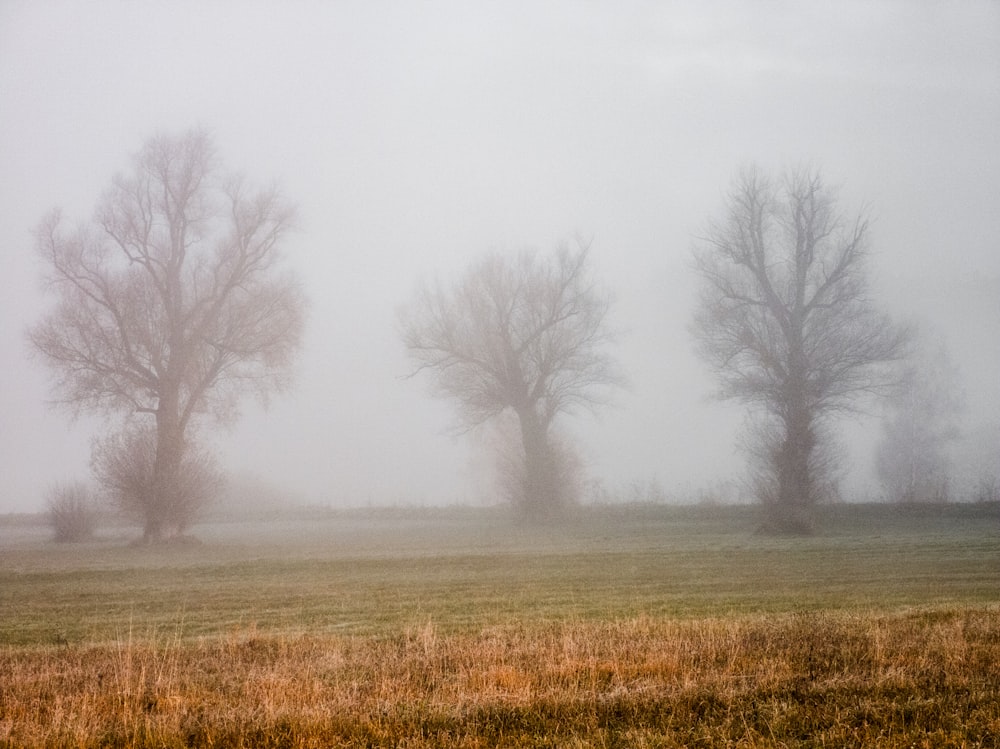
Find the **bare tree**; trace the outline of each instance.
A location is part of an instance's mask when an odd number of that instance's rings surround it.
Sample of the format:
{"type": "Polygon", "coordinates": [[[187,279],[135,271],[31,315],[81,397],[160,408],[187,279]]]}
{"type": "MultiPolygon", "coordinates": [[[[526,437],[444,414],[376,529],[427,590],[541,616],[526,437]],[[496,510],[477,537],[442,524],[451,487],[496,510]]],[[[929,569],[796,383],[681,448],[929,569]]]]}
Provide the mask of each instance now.
{"type": "Polygon", "coordinates": [[[136,156],[131,176],[117,176],[99,203],[92,223],[64,233],[58,211],[46,218],[37,229],[37,247],[47,267],[47,279],[59,302],[29,333],[30,343],[55,374],[56,398],[75,414],[84,410],[152,419],[155,438],[150,494],[144,515],[145,537],[153,541],[164,534],[165,511],[181,477],[187,431],[196,415],[209,413],[220,419],[234,418],[238,396],[248,390],[262,397],[287,384],[290,362],[299,345],[304,303],[295,279],[278,272],[278,244],[289,229],[293,213],[274,189],[251,190],[241,178],[223,175],[207,133],[193,130],[178,137],[158,136],[150,139],[136,156]]]}
{"type": "Polygon", "coordinates": [[[521,484],[522,510],[530,520],[558,516],[566,502],[566,482],[559,475],[566,462],[559,460],[550,432],[556,416],[580,406],[593,408],[605,401],[610,389],[621,380],[605,348],[611,337],[606,322],[611,297],[596,287],[588,274],[588,247],[582,243],[574,250],[562,245],[551,255],[543,258],[525,251],[514,257],[492,254],[473,266],[451,290],[425,286],[400,314],[402,339],[418,371],[429,370],[433,375],[437,394],[459,401],[461,428],[471,429],[509,410],[517,415],[523,458],[521,484]]]}
{"type": "Polygon", "coordinates": [[[954,365],[943,342],[932,345],[926,342],[902,367],[899,386],[888,399],[888,410],[883,420],[883,434],[876,453],[878,475],[889,498],[898,502],[946,501],[949,497],[950,471],[949,448],[959,437],[959,423],[964,404],[958,370],[954,365]]]}
{"type": "Polygon", "coordinates": [[[870,223],[863,215],[851,220],[837,211],[835,197],[815,171],[798,170],[776,183],[753,168],[740,173],[728,196],[724,219],[710,224],[695,263],[703,284],[693,328],[700,353],[721,380],[720,397],[738,399],[761,412],[769,442],[764,447],[771,489],[760,496],[768,511],[768,527],[777,532],[806,532],[811,526],[812,507],[829,488],[822,467],[829,462],[818,452],[825,422],[831,415],[856,407],[859,396],[877,391],[890,382],[889,363],[902,355],[907,335],[874,307],[868,297],[865,270],[870,223]]]}

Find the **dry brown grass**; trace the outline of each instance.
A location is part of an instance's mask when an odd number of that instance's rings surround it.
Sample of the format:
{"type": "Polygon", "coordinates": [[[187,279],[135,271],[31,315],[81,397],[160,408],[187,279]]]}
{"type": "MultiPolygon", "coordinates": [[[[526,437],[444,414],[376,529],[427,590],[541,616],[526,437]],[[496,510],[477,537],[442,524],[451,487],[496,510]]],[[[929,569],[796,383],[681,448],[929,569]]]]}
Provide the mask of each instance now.
{"type": "Polygon", "coordinates": [[[539,622],[446,633],[431,621],[391,636],[285,636],[242,629],[223,637],[186,641],[172,635],[123,636],[109,645],[5,649],[0,656],[0,746],[135,747],[325,747],[400,746],[413,747],[574,746],[578,747],[769,746],[1000,746],[1000,610],[994,607],[960,607],[891,614],[817,613],[699,619],[635,618],[615,621],[539,622]]]}

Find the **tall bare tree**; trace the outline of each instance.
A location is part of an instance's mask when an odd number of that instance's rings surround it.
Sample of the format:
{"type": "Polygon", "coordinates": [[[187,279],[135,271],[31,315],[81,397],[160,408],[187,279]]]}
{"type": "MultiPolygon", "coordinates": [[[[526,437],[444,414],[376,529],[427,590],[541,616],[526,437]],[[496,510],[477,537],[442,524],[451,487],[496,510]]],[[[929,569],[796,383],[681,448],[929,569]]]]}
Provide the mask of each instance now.
{"type": "Polygon", "coordinates": [[[519,506],[530,520],[558,516],[566,503],[566,482],[559,479],[563,465],[552,442],[551,428],[557,416],[579,406],[594,407],[604,402],[611,388],[621,380],[605,348],[611,336],[606,323],[611,297],[596,287],[588,272],[588,246],[581,244],[574,250],[564,245],[545,258],[526,251],[512,257],[493,253],[472,267],[449,291],[438,286],[422,288],[400,315],[402,339],[417,371],[431,371],[437,394],[456,400],[460,407],[460,426],[469,430],[509,411],[517,415],[524,461],[519,506]]]}
{"type": "Polygon", "coordinates": [[[152,419],[155,439],[150,492],[144,517],[146,539],[162,538],[179,521],[166,511],[179,484],[189,427],[196,415],[208,413],[225,420],[234,416],[238,397],[248,389],[263,397],[287,384],[291,360],[300,343],[304,302],[295,279],[280,272],[278,245],[289,229],[293,214],[275,189],[251,190],[242,178],[223,174],[208,134],[195,130],[176,137],[162,135],[150,139],[136,156],[131,175],[117,175],[99,203],[92,222],[65,232],[58,210],[43,220],[37,231],[37,248],[47,267],[47,280],[58,304],[29,331],[30,343],[55,374],[57,400],[76,414],[84,410],[152,419]]]}
{"type": "Polygon", "coordinates": [[[827,487],[825,451],[818,449],[829,416],[856,407],[859,396],[881,389],[891,381],[889,363],[902,355],[908,334],[875,308],[868,295],[866,273],[870,222],[863,214],[851,219],[837,211],[835,196],[816,171],[798,170],[775,182],[753,167],[739,174],[729,194],[723,220],[711,223],[695,258],[703,289],[693,325],[699,352],[720,380],[720,397],[736,399],[755,407],[763,419],[766,444],[757,446],[771,472],[770,490],[761,492],[771,530],[802,533],[810,528],[812,509],[827,487]]]}

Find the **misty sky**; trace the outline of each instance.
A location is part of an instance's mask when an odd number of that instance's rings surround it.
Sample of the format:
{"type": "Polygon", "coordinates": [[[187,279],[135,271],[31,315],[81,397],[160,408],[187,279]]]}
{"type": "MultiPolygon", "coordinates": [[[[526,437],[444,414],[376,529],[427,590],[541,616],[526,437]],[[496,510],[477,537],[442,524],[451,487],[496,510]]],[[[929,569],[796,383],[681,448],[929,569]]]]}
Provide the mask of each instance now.
{"type": "MultiPolygon", "coordinates": [[[[654,478],[681,500],[741,474],[734,442],[742,417],[739,405],[711,402],[712,380],[693,354],[688,330],[696,287],[690,251],[707,220],[718,214],[733,172],[752,161],[773,172],[802,162],[820,167],[849,212],[866,205],[874,215],[872,288],[894,315],[916,318],[944,340],[963,375],[967,460],[1000,462],[1000,4],[994,2],[495,2],[64,2],[0,0],[0,241],[4,286],[0,304],[0,512],[38,509],[53,482],[88,477],[89,440],[103,424],[49,409],[47,372],[28,358],[24,331],[52,301],[42,293],[31,231],[46,212],[58,205],[72,221],[88,219],[102,191],[151,134],[207,127],[227,165],[264,184],[274,180],[300,209],[300,227],[283,248],[312,301],[295,390],[263,409],[249,401],[236,427],[211,431],[213,444],[230,473],[255,475],[303,501],[340,505],[492,501],[483,438],[450,436],[451,405],[430,399],[426,380],[405,380],[408,367],[396,330],[396,311],[422,279],[451,279],[487,250],[546,249],[576,234],[591,240],[594,269],[618,297],[612,324],[623,332],[616,352],[632,383],[602,415],[567,419],[592,475],[610,488],[654,478]]],[[[874,421],[848,422],[844,435],[854,445],[848,486],[861,490],[873,481],[867,443],[874,421]]]]}

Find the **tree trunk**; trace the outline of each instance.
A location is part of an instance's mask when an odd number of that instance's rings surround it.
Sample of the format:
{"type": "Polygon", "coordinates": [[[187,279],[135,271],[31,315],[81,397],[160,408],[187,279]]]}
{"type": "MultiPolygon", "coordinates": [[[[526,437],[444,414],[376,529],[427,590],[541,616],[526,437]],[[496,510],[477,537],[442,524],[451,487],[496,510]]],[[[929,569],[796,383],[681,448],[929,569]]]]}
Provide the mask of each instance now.
{"type": "Polygon", "coordinates": [[[778,487],[776,500],[769,508],[768,524],[773,532],[784,534],[807,534],[812,532],[812,509],[816,499],[815,482],[813,474],[812,456],[816,441],[813,425],[813,410],[810,405],[807,358],[804,352],[804,318],[802,298],[804,293],[806,264],[801,257],[797,257],[797,296],[788,328],[789,358],[781,415],[784,432],[781,443],[774,458],[778,487]]]}
{"type": "Polygon", "coordinates": [[[183,431],[176,413],[176,408],[172,408],[171,399],[161,399],[156,415],[156,442],[151,491],[146,510],[144,529],[144,541],[148,543],[157,542],[179,530],[176,514],[175,500],[184,448],[183,431]]]}
{"type": "Polygon", "coordinates": [[[524,459],[523,487],[520,510],[526,519],[534,521],[550,520],[556,518],[560,511],[560,493],[546,424],[531,406],[517,411],[521,429],[524,459]]]}
{"type": "Polygon", "coordinates": [[[784,435],[774,457],[778,484],[778,493],[775,501],[768,506],[768,526],[771,531],[783,534],[807,534],[812,532],[812,513],[816,500],[815,482],[812,473],[812,456],[816,441],[812,425],[812,416],[807,407],[800,402],[791,404],[783,419],[784,435]]]}

